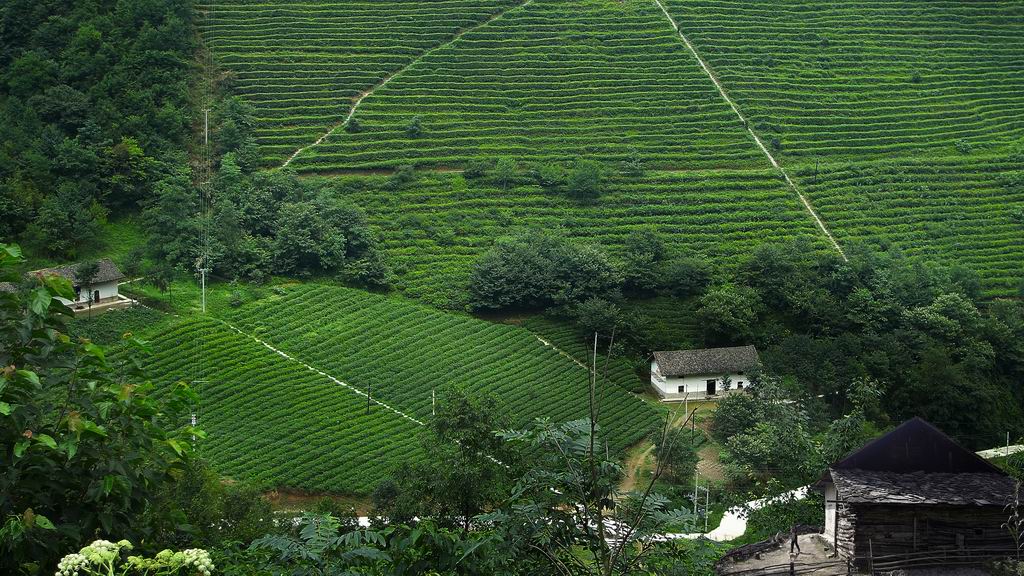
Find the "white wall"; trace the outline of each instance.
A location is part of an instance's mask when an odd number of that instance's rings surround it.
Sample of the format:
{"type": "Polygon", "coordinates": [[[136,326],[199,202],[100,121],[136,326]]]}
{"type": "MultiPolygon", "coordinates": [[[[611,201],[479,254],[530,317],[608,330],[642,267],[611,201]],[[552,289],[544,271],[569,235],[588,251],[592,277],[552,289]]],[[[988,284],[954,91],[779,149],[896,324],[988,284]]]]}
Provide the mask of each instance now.
{"type": "Polygon", "coordinates": [[[837,492],[834,484],[830,483],[826,485],[824,494],[825,498],[825,522],[823,534],[830,544],[834,541],[835,535],[836,507],[837,492]]]}
{"type": "Polygon", "coordinates": [[[116,298],[118,295],[118,285],[116,281],[101,283],[91,286],[83,286],[77,300],[71,301],[61,298],[58,299],[69,306],[88,305],[89,299],[89,295],[94,291],[100,291],[100,300],[104,301],[111,298],[116,298]]]}
{"type": "Polygon", "coordinates": [[[707,380],[716,379],[716,395],[724,395],[723,383],[726,376],[730,381],[730,392],[749,385],[749,380],[746,375],[736,374],[717,374],[689,375],[682,377],[664,377],[661,373],[657,363],[652,360],[651,369],[651,382],[656,391],[665,399],[681,399],[685,393],[691,399],[705,397],[707,389],[707,380]]]}

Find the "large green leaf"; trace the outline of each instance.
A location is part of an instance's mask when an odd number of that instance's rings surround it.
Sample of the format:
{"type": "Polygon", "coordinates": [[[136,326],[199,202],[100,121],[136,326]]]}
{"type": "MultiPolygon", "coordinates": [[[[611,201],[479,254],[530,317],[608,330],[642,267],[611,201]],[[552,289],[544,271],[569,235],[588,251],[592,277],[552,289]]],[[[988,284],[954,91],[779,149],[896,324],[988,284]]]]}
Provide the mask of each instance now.
{"type": "Polygon", "coordinates": [[[37,315],[45,315],[52,300],[52,297],[48,290],[44,288],[36,288],[31,293],[29,300],[30,310],[37,315]]]}
{"type": "Polygon", "coordinates": [[[75,300],[75,294],[71,282],[65,278],[55,275],[50,275],[43,278],[43,284],[52,294],[68,300],[75,300]]]}
{"type": "Polygon", "coordinates": [[[37,441],[52,449],[57,449],[57,444],[54,438],[49,435],[45,434],[40,434],[35,437],[37,441]]]}
{"type": "Polygon", "coordinates": [[[31,384],[36,388],[40,387],[41,385],[38,375],[34,372],[29,370],[17,370],[16,375],[18,378],[31,384]]]}
{"type": "Polygon", "coordinates": [[[34,515],[34,522],[37,527],[48,530],[55,530],[55,526],[49,519],[44,516],[40,515],[34,515]]]}

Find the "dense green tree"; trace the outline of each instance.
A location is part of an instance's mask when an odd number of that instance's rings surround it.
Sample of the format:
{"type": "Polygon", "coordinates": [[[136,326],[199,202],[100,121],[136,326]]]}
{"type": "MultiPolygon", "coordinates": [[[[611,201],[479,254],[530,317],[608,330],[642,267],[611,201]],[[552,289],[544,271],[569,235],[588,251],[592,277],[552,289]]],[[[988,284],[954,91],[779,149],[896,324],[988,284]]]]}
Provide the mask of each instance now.
{"type": "Polygon", "coordinates": [[[512,237],[499,239],[492,248],[476,262],[470,284],[471,303],[477,309],[539,308],[567,305],[582,302],[591,297],[615,297],[621,284],[621,275],[605,254],[596,248],[576,245],[559,236],[539,231],[531,231],[512,237]]]}
{"type": "Polygon", "coordinates": [[[654,229],[640,229],[631,234],[626,240],[622,257],[622,272],[624,279],[624,290],[627,294],[638,295],[649,295],[657,288],[660,282],[660,276],[661,264],[666,254],[665,242],[654,229]]]}
{"type": "Polygon", "coordinates": [[[694,447],[693,440],[694,432],[684,427],[674,427],[663,434],[655,436],[655,445],[656,453],[664,460],[663,464],[666,477],[680,483],[688,484],[693,477],[698,463],[699,457],[694,447]]]}
{"type": "Polygon", "coordinates": [[[277,532],[275,517],[270,504],[257,489],[244,483],[226,483],[208,464],[196,459],[189,459],[181,472],[173,481],[163,483],[155,493],[140,523],[145,532],[146,540],[175,548],[209,548],[235,542],[250,542],[269,533],[277,532]]]}
{"type": "Polygon", "coordinates": [[[601,164],[595,161],[578,158],[574,162],[569,172],[566,186],[569,193],[576,198],[583,200],[593,200],[601,196],[604,175],[601,164]]]}
{"type": "Polygon", "coordinates": [[[472,518],[505,498],[511,482],[509,465],[513,464],[513,454],[495,432],[508,427],[506,413],[492,396],[473,397],[457,386],[442,389],[438,399],[436,413],[430,421],[430,433],[424,440],[425,459],[401,465],[374,493],[375,513],[395,522],[410,522],[416,517],[429,517],[444,526],[461,528],[468,532],[472,518]]]}
{"type": "Polygon", "coordinates": [[[15,0],[0,5],[0,59],[4,72],[0,77],[0,129],[6,142],[0,147],[0,207],[14,209],[19,217],[5,222],[1,231],[4,238],[24,234],[26,240],[59,257],[74,258],[76,247],[89,241],[88,229],[101,211],[130,212],[151,195],[154,186],[178,165],[184,165],[183,146],[190,135],[189,79],[195,34],[191,27],[191,7],[188,3],[141,0],[130,2],[26,2],[15,0]]]}
{"type": "Polygon", "coordinates": [[[517,169],[515,160],[510,157],[502,157],[498,159],[493,171],[492,175],[496,182],[501,186],[503,190],[507,191],[508,187],[514,180],[516,176],[517,169]]]}
{"type": "MultiPolygon", "coordinates": [[[[140,534],[141,527],[135,522],[160,486],[181,470],[192,450],[191,437],[202,433],[185,426],[184,412],[198,400],[185,385],[173,386],[159,401],[150,396],[153,389],[141,372],[144,343],[129,339],[126,351],[113,362],[102,349],[88,341],[70,340],[66,323],[73,313],[55,297],[74,298],[70,282],[55,276],[40,279],[26,293],[0,293],[0,365],[5,367],[0,373],[0,444],[4,451],[0,464],[0,570],[6,573],[51,571],[59,556],[100,535],[115,540],[140,534]]],[[[17,247],[0,244],[0,276],[21,260],[17,247]]]]}
{"type": "Polygon", "coordinates": [[[200,255],[200,240],[203,233],[203,222],[200,218],[200,193],[193,185],[186,169],[179,169],[170,177],[159,182],[154,189],[152,198],[147,201],[141,220],[149,233],[150,251],[155,260],[193,270],[200,255]]]}
{"type": "Polygon", "coordinates": [[[292,273],[307,274],[317,270],[337,268],[344,261],[347,240],[342,230],[334,224],[329,214],[325,214],[327,207],[309,202],[283,203],[278,212],[274,247],[275,257],[274,268],[288,274],[292,273]]]}
{"type": "Polygon", "coordinates": [[[726,284],[711,288],[699,301],[700,306],[695,313],[702,325],[707,343],[713,345],[736,344],[747,344],[753,338],[759,317],[763,307],[758,291],[744,285],[726,284]]]}
{"type": "Polygon", "coordinates": [[[681,257],[673,260],[664,265],[659,273],[659,287],[670,295],[680,298],[684,298],[701,295],[711,283],[713,274],[711,265],[706,259],[695,257],[681,257]]]}
{"type": "Polygon", "coordinates": [[[26,240],[38,251],[55,256],[73,258],[81,247],[96,239],[107,212],[94,200],[68,189],[44,199],[34,219],[26,231],[26,240]]]}

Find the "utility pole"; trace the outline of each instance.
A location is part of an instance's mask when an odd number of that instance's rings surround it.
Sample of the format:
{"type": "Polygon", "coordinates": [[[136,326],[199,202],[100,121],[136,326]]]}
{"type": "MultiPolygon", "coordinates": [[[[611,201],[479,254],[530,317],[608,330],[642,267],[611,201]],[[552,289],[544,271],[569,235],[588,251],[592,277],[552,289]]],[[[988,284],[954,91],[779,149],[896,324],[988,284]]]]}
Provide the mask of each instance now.
{"type": "Polygon", "coordinates": [[[209,146],[208,131],[208,126],[209,128],[208,119],[210,109],[205,107],[204,112],[204,146],[209,146]]]}
{"type": "Polygon", "coordinates": [[[699,472],[695,470],[695,483],[693,495],[694,509],[694,513],[695,517],[697,515],[698,507],[698,502],[697,495],[699,476],[699,472]]]}
{"type": "Polygon", "coordinates": [[[708,530],[709,503],[710,485],[710,481],[705,490],[706,499],[706,503],[704,511],[704,533],[706,534],[708,530]]]}
{"type": "Polygon", "coordinates": [[[200,271],[201,277],[201,306],[202,314],[205,315],[206,313],[206,280],[207,268],[203,267],[200,271]]]}
{"type": "MultiPolygon", "coordinates": [[[[196,410],[196,406],[194,403],[191,408],[190,419],[190,423],[193,428],[197,427],[198,423],[198,414],[196,410]]],[[[201,389],[203,384],[207,382],[206,380],[196,380],[192,382],[192,383],[198,394],[201,389]]],[[[196,443],[197,437],[193,432],[192,437],[192,441],[196,443]]]]}
{"type": "Polygon", "coordinates": [[[432,416],[436,416],[436,396],[435,389],[432,388],[432,416]]]}

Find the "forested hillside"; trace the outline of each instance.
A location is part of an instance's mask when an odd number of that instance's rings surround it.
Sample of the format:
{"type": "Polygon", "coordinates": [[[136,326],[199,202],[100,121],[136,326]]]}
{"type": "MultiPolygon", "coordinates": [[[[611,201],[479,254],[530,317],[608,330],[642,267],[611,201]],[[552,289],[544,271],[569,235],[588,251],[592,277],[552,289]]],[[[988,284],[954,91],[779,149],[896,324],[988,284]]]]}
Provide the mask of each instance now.
{"type": "Polygon", "coordinates": [[[42,254],[71,260],[92,243],[101,242],[101,226],[108,217],[135,211],[151,199],[155,187],[188,185],[188,145],[191,127],[196,120],[190,105],[195,49],[191,2],[144,0],[115,2],[13,1],[5,3],[0,14],[0,132],[0,213],[0,238],[22,237],[25,243],[42,254]],[[184,184],[176,175],[185,172],[184,184]]]}

